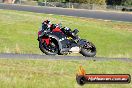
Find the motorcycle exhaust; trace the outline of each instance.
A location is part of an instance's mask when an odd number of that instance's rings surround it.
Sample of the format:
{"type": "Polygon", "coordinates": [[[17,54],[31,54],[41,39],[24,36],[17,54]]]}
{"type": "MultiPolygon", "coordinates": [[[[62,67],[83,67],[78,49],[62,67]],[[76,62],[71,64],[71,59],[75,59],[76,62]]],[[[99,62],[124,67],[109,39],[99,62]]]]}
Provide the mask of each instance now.
{"type": "Polygon", "coordinates": [[[73,53],[79,53],[80,52],[80,48],[76,46],[74,47],[72,47],[69,51],[73,53]]]}

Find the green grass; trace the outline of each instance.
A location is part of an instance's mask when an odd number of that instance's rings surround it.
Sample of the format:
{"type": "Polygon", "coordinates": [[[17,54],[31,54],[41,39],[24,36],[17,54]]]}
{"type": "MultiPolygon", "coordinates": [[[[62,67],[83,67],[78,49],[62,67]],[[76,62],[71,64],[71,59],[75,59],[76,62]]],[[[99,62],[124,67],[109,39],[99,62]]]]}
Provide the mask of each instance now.
{"type": "MultiPolygon", "coordinates": [[[[122,22],[111,21],[111,22],[99,20],[91,19],[86,19],[82,18],[72,17],[53,15],[43,14],[28,12],[16,11],[4,10],[0,10],[0,52],[13,53],[26,53],[41,54],[41,52],[38,47],[37,34],[38,28],[41,24],[42,21],[46,19],[50,19],[53,23],[57,23],[61,22],[64,26],[67,26],[73,29],[78,28],[80,32],[79,34],[81,37],[91,41],[96,45],[97,49],[97,56],[110,57],[125,57],[132,58],[132,23],[122,22]]],[[[79,86],[76,82],[75,77],[79,67],[82,64],[84,68],[88,74],[94,73],[95,74],[128,74],[132,75],[132,65],[130,62],[114,61],[106,61],[102,62],[98,61],[74,60],[44,60],[40,59],[34,60],[29,59],[25,60],[19,59],[21,60],[13,59],[0,59],[0,88],[130,88],[132,87],[132,83],[128,84],[88,84],[83,86],[79,86]]]]}
{"type": "Polygon", "coordinates": [[[128,84],[87,84],[83,86],[79,86],[76,82],[76,79],[75,81],[77,70],[78,72],[79,65],[83,64],[83,68],[85,69],[88,74],[93,74],[91,73],[98,74],[128,74],[132,75],[132,68],[131,70],[132,65],[130,62],[114,61],[106,61],[102,62],[98,61],[74,60],[44,60],[40,59],[34,60],[29,59],[25,60],[9,59],[0,59],[0,88],[132,88],[132,83],[128,84]]]}
{"type": "Polygon", "coordinates": [[[60,22],[64,25],[62,26],[67,26],[73,29],[76,28],[78,28],[80,32],[79,34],[81,37],[91,41],[96,45],[97,49],[97,56],[100,57],[123,57],[132,58],[132,23],[125,22],[107,21],[91,19],[87,19],[74,17],[61,16],[57,15],[45,14],[36,13],[19,11],[4,10],[0,10],[0,52],[13,53],[26,53],[41,54],[41,52],[38,47],[37,34],[38,29],[41,25],[41,22],[46,19],[48,19],[52,21],[52,23],[60,23],[60,22]]]}

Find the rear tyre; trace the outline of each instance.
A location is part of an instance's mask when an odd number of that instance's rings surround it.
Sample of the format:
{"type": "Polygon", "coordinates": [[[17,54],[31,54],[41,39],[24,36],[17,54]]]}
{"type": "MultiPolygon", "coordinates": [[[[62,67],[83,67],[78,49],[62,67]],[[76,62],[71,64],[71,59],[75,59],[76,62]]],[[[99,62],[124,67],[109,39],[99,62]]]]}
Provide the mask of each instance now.
{"type": "Polygon", "coordinates": [[[90,47],[88,48],[87,46],[83,46],[81,49],[80,53],[84,56],[89,57],[94,57],[96,54],[96,47],[90,42],[89,42],[86,44],[90,47]]]}
{"type": "Polygon", "coordinates": [[[48,45],[47,46],[45,42],[41,43],[43,42],[39,42],[39,47],[41,51],[47,55],[54,55],[58,54],[59,49],[58,48],[58,44],[57,46],[56,42],[51,40],[51,43],[48,45]]]}

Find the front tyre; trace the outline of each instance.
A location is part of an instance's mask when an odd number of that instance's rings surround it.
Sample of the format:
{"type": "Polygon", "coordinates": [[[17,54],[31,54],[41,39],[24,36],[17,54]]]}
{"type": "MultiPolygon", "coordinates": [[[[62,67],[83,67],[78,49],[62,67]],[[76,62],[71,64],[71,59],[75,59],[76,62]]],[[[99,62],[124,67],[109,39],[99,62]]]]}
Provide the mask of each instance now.
{"type": "Polygon", "coordinates": [[[82,47],[81,46],[81,51],[80,52],[83,56],[90,57],[94,57],[96,54],[96,48],[91,42],[87,42],[87,44],[82,47]]]}

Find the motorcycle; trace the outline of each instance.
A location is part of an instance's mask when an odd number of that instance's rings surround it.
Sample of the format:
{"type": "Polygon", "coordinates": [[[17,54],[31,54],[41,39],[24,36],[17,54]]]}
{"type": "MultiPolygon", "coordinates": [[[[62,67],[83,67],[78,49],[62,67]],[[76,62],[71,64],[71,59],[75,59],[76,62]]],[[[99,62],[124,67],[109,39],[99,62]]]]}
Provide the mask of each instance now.
{"type": "Polygon", "coordinates": [[[95,45],[91,42],[84,39],[82,39],[76,34],[80,31],[77,29],[73,30],[71,33],[71,35],[67,35],[65,31],[62,31],[63,28],[59,27],[57,27],[51,31],[47,30],[41,31],[41,29],[38,33],[38,37],[39,45],[40,50],[47,55],[66,55],[72,53],[79,53],[83,55],[83,56],[90,57],[94,57],[96,54],[96,49],[95,45]]]}

